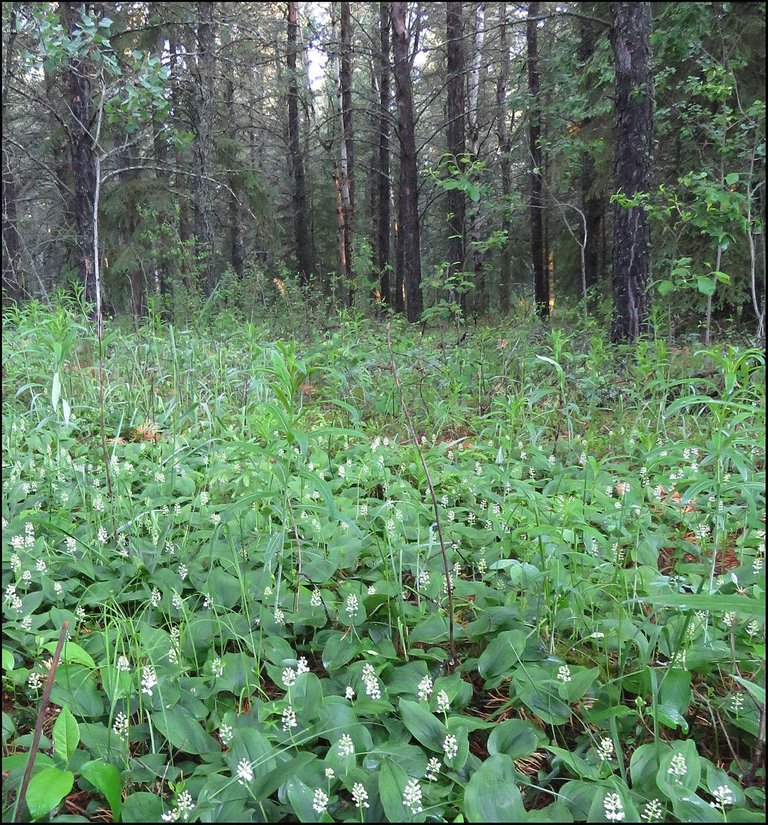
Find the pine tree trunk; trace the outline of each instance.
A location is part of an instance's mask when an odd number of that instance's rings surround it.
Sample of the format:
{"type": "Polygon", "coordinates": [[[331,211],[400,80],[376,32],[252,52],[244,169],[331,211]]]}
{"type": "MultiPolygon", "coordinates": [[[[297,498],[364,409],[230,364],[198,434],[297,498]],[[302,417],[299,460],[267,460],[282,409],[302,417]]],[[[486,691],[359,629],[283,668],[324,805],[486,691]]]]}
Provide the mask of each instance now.
{"type": "Polygon", "coordinates": [[[542,114],[541,109],[537,33],[538,22],[534,19],[540,14],[540,2],[530,2],[528,8],[527,37],[527,58],[530,101],[529,124],[529,146],[531,175],[530,198],[531,252],[534,277],[534,298],[536,314],[545,320],[549,315],[549,294],[545,258],[543,219],[543,167],[542,152],[540,143],[542,114]]]}
{"type": "MultiPolygon", "coordinates": [[[[21,266],[21,241],[18,230],[17,190],[11,145],[4,145],[2,150],[3,158],[2,183],[2,285],[5,297],[15,301],[20,299],[23,293],[21,266]]],[[[14,45],[17,34],[17,16],[15,4],[11,6],[9,20],[9,35],[4,52],[5,64],[4,69],[2,103],[2,122],[3,134],[8,128],[8,94],[9,84],[14,71],[13,61],[14,45]]]]}
{"type": "Polygon", "coordinates": [[[215,26],[213,16],[214,2],[197,2],[197,64],[195,74],[195,90],[196,94],[195,121],[196,132],[193,144],[193,155],[195,159],[194,198],[196,253],[202,265],[202,284],[206,295],[211,295],[216,285],[217,279],[214,255],[213,200],[213,131],[215,110],[214,97],[215,26]]]}
{"type": "MultiPolygon", "coordinates": [[[[462,2],[446,2],[447,67],[447,147],[461,173],[465,167],[465,89],[462,2]]],[[[448,228],[449,232],[448,263],[447,277],[451,278],[465,269],[465,227],[466,203],[464,191],[457,189],[450,189],[447,194],[448,228]]],[[[466,294],[462,292],[460,301],[463,313],[466,318],[466,294]]]]}
{"type": "Polygon", "coordinates": [[[312,251],[305,170],[301,147],[301,126],[300,122],[298,84],[296,68],[298,29],[298,3],[288,2],[287,65],[289,74],[288,99],[289,153],[290,166],[293,179],[294,234],[299,270],[300,285],[304,288],[308,285],[309,278],[313,270],[312,251]]]}
{"type": "Polygon", "coordinates": [[[503,314],[508,313],[510,308],[511,273],[511,257],[510,238],[511,226],[509,200],[511,193],[511,164],[509,130],[507,106],[507,90],[510,68],[509,46],[507,32],[507,9],[505,1],[499,4],[499,32],[501,56],[496,91],[497,117],[497,129],[500,163],[501,190],[503,207],[501,229],[505,239],[500,249],[500,281],[499,285],[500,309],[503,314]]]}
{"type": "MultiPolygon", "coordinates": [[[[616,129],[614,168],[614,190],[630,198],[636,194],[650,191],[652,179],[653,96],[650,47],[651,9],[648,2],[611,3],[612,22],[611,37],[615,61],[616,87],[615,99],[616,129]]],[[[627,208],[615,203],[613,213],[613,285],[614,307],[613,340],[633,342],[648,329],[649,301],[647,289],[650,273],[650,228],[645,210],[640,205],[627,208]]]]}
{"type": "MultiPolygon", "coordinates": [[[[468,150],[473,161],[479,160],[480,140],[479,98],[481,78],[481,68],[485,28],[485,3],[478,3],[475,10],[473,40],[473,56],[468,87],[468,150]]],[[[484,257],[479,244],[481,208],[479,203],[472,205],[467,233],[467,243],[472,252],[473,269],[475,285],[474,296],[474,313],[475,317],[484,313],[486,306],[486,291],[484,265],[484,257]]]]}
{"type": "Polygon", "coordinates": [[[418,177],[411,69],[408,53],[408,34],[406,30],[406,2],[392,2],[391,8],[394,54],[394,74],[399,116],[399,136],[401,151],[401,168],[398,231],[405,298],[406,319],[410,322],[418,321],[423,310],[423,299],[421,289],[420,237],[418,201],[418,177]]]}
{"type": "MultiPolygon", "coordinates": [[[[79,277],[84,287],[86,299],[95,303],[94,263],[93,256],[93,220],[95,181],[95,162],[93,140],[90,130],[92,123],[91,88],[91,62],[85,58],[71,57],[68,66],[68,103],[71,113],[71,124],[68,129],[70,145],[71,163],[74,180],[74,196],[72,200],[75,228],[75,262],[79,277]]],[[[89,6],[81,2],[61,2],[60,9],[62,24],[72,38],[76,35],[83,11],[89,11],[89,6]]]]}
{"type": "Polygon", "coordinates": [[[380,17],[379,113],[377,188],[377,229],[375,265],[379,275],[381,301],[385,306],[391,302],[390,271],[390,226],[391,222],[390,203],[391,192],[390,175],[390,20],[389,2],[380,2],[380,17]]]}

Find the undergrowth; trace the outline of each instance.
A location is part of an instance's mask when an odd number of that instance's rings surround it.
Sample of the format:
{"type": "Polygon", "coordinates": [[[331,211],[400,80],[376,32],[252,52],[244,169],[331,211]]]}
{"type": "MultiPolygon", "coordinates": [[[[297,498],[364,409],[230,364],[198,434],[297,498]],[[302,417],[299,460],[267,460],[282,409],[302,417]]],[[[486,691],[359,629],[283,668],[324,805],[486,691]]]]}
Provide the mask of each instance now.
{"type": "Polygon", "coordinates": [[[111,325],[105,337],[105,405],[112,497],[108,496],[101,441],[94,338],[89,323],[68,308],[33,305],[4,315],[3,404],[3,816],[14,815],[48,665],[64,622],[71,628],[58,667],[21,818],[55,821],[204,821],[764,821],[764,359],[760,350],[723,345],[700,351],[655,338],[630,350],[611,347],[597,331],[572,326],[547,330],[517,318],[504,327],[471,329],[460,345],[450,331],[393,327],[393,351],[406,405],[438,500],[438,522],[418,451],[406,429],[382,325],[349,317],[327,331],[286,342],[255,323],[183,329],[150,322],[132,333],[111,325]],[[449,661],[449,585],[453,593],[457,662],[449,661]],[[445,537],[451,580],[447,583],[437,527],[445,537]]]}

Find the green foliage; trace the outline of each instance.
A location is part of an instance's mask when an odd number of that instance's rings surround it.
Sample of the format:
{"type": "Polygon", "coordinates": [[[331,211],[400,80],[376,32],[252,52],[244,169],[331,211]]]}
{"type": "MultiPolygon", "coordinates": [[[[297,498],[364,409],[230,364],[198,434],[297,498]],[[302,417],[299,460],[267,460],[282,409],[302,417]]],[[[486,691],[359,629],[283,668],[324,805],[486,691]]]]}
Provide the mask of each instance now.
{"type": "MultiPolygon", "coordinates": [[[[611,348],[600,334],[567,321],[543,340],[522,315],[505,327],[475,329],[460,346],[446,346],[441,327],[417,335],[397,320],[392,325],[398,370],[436,492],[453,578],[459,664],[449,667],[446,588],[434,515],[418,455],[405,433],[382,328],[352,316],[313,336],[304,318],[285,318],[303,333],[297,340],[226,311],[208,326],[200,309],[187,328],[161,323],[156,313],[135,332],[109,329],[105,339],[106,419],[113,497],[107,495],[102,462],[93,340],[74,296],[50,312],[33,303],[4,315],[3,442],[7,463],[2,500],[4,612],[4,814],[10,819],[31,740],[35,706],[62,620],[72,623],[51,694],[59,715],[45,731],[27,797],[30,817],[56,819],[73,791],[94,811],[109,804],[115,821],[160,821],[162,816],[217,821],[600,821],[609,819],[673,821],[752,820],[764,813],[764,793],[743,778],[755,751],[764,701],[764,355],[734,346],[684,352],[659,336],[631,350],[611,348]]],[[[274,304],[293,300],[289,279],[274,304]]]]}

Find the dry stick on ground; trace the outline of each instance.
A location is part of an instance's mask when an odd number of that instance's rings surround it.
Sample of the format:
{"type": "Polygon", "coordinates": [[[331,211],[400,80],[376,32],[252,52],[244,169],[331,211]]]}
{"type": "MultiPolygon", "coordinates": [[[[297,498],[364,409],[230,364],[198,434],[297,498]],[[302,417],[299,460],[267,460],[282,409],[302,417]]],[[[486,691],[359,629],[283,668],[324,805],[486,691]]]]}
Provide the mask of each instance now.
{"type": "Polygon", "coordinates": [[[64,620],[62,625],[58,642],[51,662],[51,666],[47,677],[41,702],[38,712],[32,743],[29,751],[27,764],[17,800],[14,821],[19,823],[22,809],[41,737],[45,713],[49,705],[51,692],[63,646],[69,630],[69,621],[64,620]]]}
{"type": "Polygon", "coordinates": [[[410,436],[419,456],[431,496],[444,568],[448,600],[449,616],[449,642],[451,659],[448,665],[450,669],[457,663],[456,648],[454,634],[454,611],[453,588],[451,580],[448,556],[444,539],[436,495],[429,471],[417,437],[414,425],[409,411],[406,405],[394,358],[391,336],[391,325],[388,320],[386,328],[387,332],[387,344],[390,357],[390,366],[399,395],[402,409],[410,436]]]}

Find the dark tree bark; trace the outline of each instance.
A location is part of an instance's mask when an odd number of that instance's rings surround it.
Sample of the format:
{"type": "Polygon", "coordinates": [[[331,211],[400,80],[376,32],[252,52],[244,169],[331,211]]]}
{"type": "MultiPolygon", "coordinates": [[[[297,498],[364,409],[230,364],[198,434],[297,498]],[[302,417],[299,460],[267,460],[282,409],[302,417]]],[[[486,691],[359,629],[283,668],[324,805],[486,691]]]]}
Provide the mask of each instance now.
{"type": "MultiPolygon", "coordinates": [[[[447,67],[447,150],[453,157],[460,171],[464,171],[466,150],[465,135],[465,68],[463,40],[463,19],[461,2],[446,2],[447,67]]],[[[457,272],[464,270],[465,256],[465,236],[466,200],[464,192],[459,189],[450,189],[447,194],[448,225],[449,231],[448,264],[447,276],[451,277],[457,272]]],[[[466,293],[461,295],[462,311],[466,317],[466,293]]]]}
{"type": "MultiPolygon", "coordinates": [[[[583,151],[581,159],[580,187],[581,191],[581,207],[584,214],[586,226],[586,242],[584,252],[584,263],[586,286],[588,290],[594,288],[600,279],[600,239],[604,208],[604,201],[596,177],[594,155],[589,151],[583,151]]],[[[585,17],[580,20],[580,36],[578,58],[583,71],[596,50],[597,29],[594,21],[585,17]]],[[[588,116],[581,121],[581,130],[587,129],[593,119],[588,116]]],[[[591,81],[588,75],[584,74],[587,84],[591,81]]],[[[590,89],[586,87],[585,92],[589,93],[590,89]]]]}
{"type": "MultiPolygon", "coordinates": [[[[645,2],[611,3],[611,38],[615,61],[616,85],[615,101],[616,129],[614,168],[614,190],[630,198],[639,192],[650,192],[652,178],[653,95],[650,44],[651,12],[650,3],[645,2]]],[[[613,213],[613,273],[614,319],[612,335],[614,341],[633,342],[648,329],[650,301],[647,289],[650,273],[650,228],[645,210],[640,205],[627,208],[615,203],[613,213]]]]}
{"type": "Polygon", "coordinates": [[[534,297],[536,313],[541,318],[549,318],[549,293],[546,267],[543,222],[543,162],[540,142],[542,111],[538,61],[537,20],[540,10],[540,2],[530,2],[528,8],[527,37],[527,59],[530,102],[529,123],[529,145],[531,172],[530,201],[531,250],[534,278],[534,297]]]}
{"type": "MultiPolygon", "coordinates": [[[[480,110],[479,105],[481,81],[481,70],[485,29],[485,3],[476,3],[474,16],[473,37],[473,51],[468,85],[467,104],[467,146],[469,154],[473,161],[478,161],[480,153],[480,110]]],[[[470,208],[466,237],[466,248],[470,249],[472,254],[472,268],[475,285],[474,294],[474,313],[475,319],[486,311],[486,291],[484,257],[480,242],[481,204],[473,203],[470,208]]]]}
{"type": "Polygon", "coordinates": [[[406,318],[410,322],[418,321],[423,310],[423,299],[421,289],[420,237],[418,201],[418,178],[411,69],[408,53],[408,34],[406,30],[406,2],[392,2],[391,13],[394,53],[394,74],[399,115],[398,128],[401,151],[401,167],[398,230],[399,252],[402,256],[402,277],[405,293],[406,318]]]}
{"type": "Polygon", "coordinates": [[[298,84],[296,68],[298,24],[298,5],[294,2],[288,2],[288,36],[287,63],[289,74],[288,102],[289,156],[293,182],[294,233],[299,270],[300,283],[302,287],[306,287],[313,269],[312,250],[306,180],[301,144],[298,84]]]}
{"type": "MultiPolygon", "coordinates": [[[[74,187],[74,194],[71,205],[75,226],[75,265],[84,288],[86,299],[95,303],[96,298],[94,272],[93,239],[94,196],[96,184],[96,172],[93,139],[90,130],[92,125],[91,78],[92,67],[89,59],[75,56],[70,59],[68,65],[68,104],[71,114],[71,122],[68,132],[74,187]]],[[[80,2],[62,2],[59,7],[62,23],[70,37],[74,37],[80,26],[81,13],[90,10],[90,5],[80,2]]]]}
{"type": "Polygon", "coordinates": [[[500,173],[503,208],[501,228],[505,238],[500,250],[500,311],[505,314],[509,312],[510,306],[511,272],[511,254],[509,237],[511,230],[511,224],[509,210],[509,198],[511,194],[511,163],[509,129],[507,107],[507,90],[510,69],[509,46],[507,32],[507,14],[505,1],[499,4],[499,32],[501,56],[496,88],[497,122],[497,130],[500,159],[500,173]]]}
{"type": "Polygon", "coordinates": [[[371,187],[373,253],[374,264],[379,280],[379,299],[382,305],[387,306],[391,301],[390,268],[390,226],[391,222],[390,201],[391,194],[390,173],[390,15],[388,2],[379,2],[379,39],[378,64],[372,76],[378,88],[379,108],[377,143],[374,149],[373,178],[371,187]]]}
{"type": "Polygon", "coordinates": [[[344,186],[342,190],[345,213],[345,251],[347,266],[348,306],[354,305],[354,274],[353,269],[355,200],[354,195],[354,141],[352,95],[352,25],[349,0],[342,0],[340,7],[341,64],[340,73],[342,130],[342,137],[346,154],[346,168],[344,186]]]}
{"type": "Polygon", "coordinates": [[[193,154],[195,161],[194,200],[196,252],[202,267],[202,282],[206,296],[211,294],[217,283],[214,255],[213,198],[214,192],[212,178],[214,156],[213,131],[215,110],[214,99],[215,26],[213,14],[214,3],[200,1],[197,5],[197,64],[195,72],[195,91],[196,95],[195,116],[195,137],[193,143],[193,154]]]}
{"type": "MultiPolygon", "coordinates": [[[[2,285],[5,295],[12,300],[19,300],[23,293],[21,270],[21,242],[17,225],[18,218],[16,180],[11,147],[4,142],[2,148],[3,165],[2,178],[2,285]]],[[[9,85],[14,69],[13,61],[14,45],[17,34],[17,15],[14,3],[10,11],[8,40],[5,46],[5,63],[3,75],[2,104],[2,122],[3,134],[8,128],[8,103],[9,85]]]]}
{"type": "MultiPolygon", "coordinates": [[[[231,265],[238,278],[244,278],[244,247],[242,225],[242,211],[240,197],[240,187],[237,174],[233,171],[228,175],[229,197],[229,248],[231,265]]],[[[226,99],[228,115],[227,124],[227,135],[231,143],[233,154],[233,162],[235,159],[234,154],[237,136],[237,125],[235,103],[235,89],[233,80],[230,76],[226,82],[226,99]]]]}

